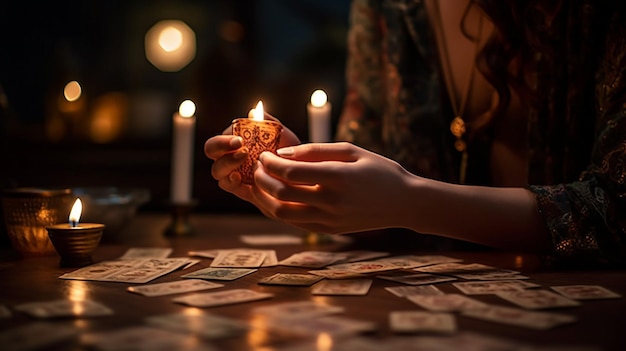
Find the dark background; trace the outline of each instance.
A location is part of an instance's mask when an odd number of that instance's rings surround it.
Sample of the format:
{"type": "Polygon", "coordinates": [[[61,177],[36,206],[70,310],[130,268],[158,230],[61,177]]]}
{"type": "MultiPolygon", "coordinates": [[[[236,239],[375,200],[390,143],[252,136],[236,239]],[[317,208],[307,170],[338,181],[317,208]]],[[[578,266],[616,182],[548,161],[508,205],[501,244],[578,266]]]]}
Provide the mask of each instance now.
{"type": "Polygon", "coordinates": [[[0,5],[0,51],[1,187],[74,187],[97,186],[138,187],[150,189],[151,199],[144,209],[164,208],[169,196],[171,135],[172,115],[182,100],[192,99],[197,107],[193,195],[198,201],[197,211],[216,212],[254,212],[252,206],[219,189],[210,174],[211,161],[204,156],[202,146],[208,137],[221,133],[233,118],[244,116],[261,99],[268,112],[278,117],[303,140],[308,140],[306,107],[313,89],[325,89],[333,106],[332,121],[337,122],[344,93],[345,40],[348,20],[349,0],[191,0],[71,1],[34,3],[27,1],[3,1],[0,5]],[[145,58],[144,35],[159,20],[180,19],[195,31],[197,47],[195,59],[179,72],[161,72],[145,58]],[[98,141],[89,136],[87,125],[104,100],[120,114],[117,133],[112,140],[98,141]],[[60,111],[58,101],[64,85],[71,80],[78,80],[84,89],[80,111],[60,111]],[[243,29],[235,38],[225,30],[234,26],[243,29]],[[52,121],[63,121],[64,133],[59,133],[52,121]]]}

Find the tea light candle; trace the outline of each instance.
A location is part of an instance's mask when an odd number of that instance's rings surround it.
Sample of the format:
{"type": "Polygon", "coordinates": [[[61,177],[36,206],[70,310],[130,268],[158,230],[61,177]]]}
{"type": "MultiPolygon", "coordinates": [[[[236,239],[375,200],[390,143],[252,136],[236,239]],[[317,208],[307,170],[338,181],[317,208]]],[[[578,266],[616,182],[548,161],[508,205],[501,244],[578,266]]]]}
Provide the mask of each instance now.
{"type": "Polygon", "coordinates": [[[234,120],[232,126],[233,134],[239,136],[243,139],[243,143],[248,149],[248,156],[244,163],[238,169],[242,177],[242,182],[248,184],[253,184],[254,165],[262,152],[267,151],[275,152],[278,147],[282,130],[282,125],[278,122],[264,119],[264,110],[262,101],[259,101],[254,109],[249,114],[249,118],[239,118],[234,120]]]}
{"type": "Polygon", "coordinates": [[[331,140],[331,125],[330,127],[331,119],[331,105],[327,100],[327,94],[322,90],[315,90],[311,96],[310,102],[307,106],[309,135],[309,141],[317,143],[330,142],[331,140]]]}
{"type": "Polygon", "coordinates": [[[82,213],[82,201],[77,198],[70,212],[69,219],[69,223],[62,223],[46,227],[51,241],[57,252],[61,258],[60,263],[61,267],[78,267],[87,265],[93,263],[91,255],[92,251],[96,248],[100,241],[105,225],[96,223],[80,223],[80,217],[82,213]]]}
{"type": "Polygon", "coordinates": [[[179,111],[174,114],[173,119],[173,141],[172,158],[171,181],[171,201],[175,204],[188,204],[191,200],[192,187],[193,157],[193,149],[195,126],[195,104],[190,100],[184,100],[179,107],[179,111]]]}

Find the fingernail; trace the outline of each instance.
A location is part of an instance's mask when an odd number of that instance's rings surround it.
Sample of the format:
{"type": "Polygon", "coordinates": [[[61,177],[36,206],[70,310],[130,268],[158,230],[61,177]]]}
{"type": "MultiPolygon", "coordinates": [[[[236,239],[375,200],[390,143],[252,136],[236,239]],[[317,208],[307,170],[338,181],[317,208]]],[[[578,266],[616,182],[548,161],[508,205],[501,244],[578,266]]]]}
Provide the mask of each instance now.
{"type": "Polygon", "coordinates": [[[296,153],[295,152],[293,147],[286,147],[277,150],[277,154],[280,156],[292,156],[296,153]]]}
{"type": "Polygon", "coordinates": [[[242,146],[243,145],[243,141],[241,137],[237,136],[236,136],[229,141],[229,146],[233,148],[238,148],[242,146]]]}

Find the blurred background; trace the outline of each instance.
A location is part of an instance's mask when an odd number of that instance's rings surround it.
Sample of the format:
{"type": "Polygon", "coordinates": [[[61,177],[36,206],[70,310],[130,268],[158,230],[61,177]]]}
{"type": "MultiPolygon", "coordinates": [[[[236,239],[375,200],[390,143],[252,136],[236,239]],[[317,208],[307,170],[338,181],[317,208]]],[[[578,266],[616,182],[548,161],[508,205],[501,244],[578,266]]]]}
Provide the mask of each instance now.
{"type": "Polygon", "coordinates": [[[245,116],[258,100],[263,100],[266,111],[278,117],[303,140],[307,141],[307,104],[314,89],[324,89],[331,103],[333,126],[337,120],[344,93],[345,40],[348,22],[349,0],[206,0],[50,1],[36,4],[25,1],[6,0],[0,4],[0,108],[1,187],[83,187],[106,186],[149,189],[151,195],[145,209],[165,209],[170,193],[172,117],[182,100],[191,99],[196,105],[196,128],[194,151],[193,197],[199,201],[195,211],[220,212],[256,212],[252,206],[219,189],[210,174],[211,161],[203,155],[203,141],[227,128],[233,118],[245,116]],[[176,55],[168,54],[168,45],[183,45],[176,55]],[[176,28],[167,35],[162,28],[176,28]]]}

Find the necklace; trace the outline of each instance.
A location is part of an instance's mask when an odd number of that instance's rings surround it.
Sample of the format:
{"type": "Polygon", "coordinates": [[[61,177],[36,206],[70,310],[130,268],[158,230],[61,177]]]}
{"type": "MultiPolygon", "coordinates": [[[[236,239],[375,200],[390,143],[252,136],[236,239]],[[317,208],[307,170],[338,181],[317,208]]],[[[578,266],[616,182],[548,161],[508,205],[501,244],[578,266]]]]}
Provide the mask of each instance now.
{"type": "MultiPolygon", "coordinates": [[[[468,159],[467,144],[463,137],[466,132],[466,124],[463,117],[474,79],[475,71],[475,60],[471,61],[470,73],[458,102],[457,100],[452,75],[452,67],[449,56],[444,33],[441,13],[438,0],[434,0],[435,21],[436,25],[435,34],[439,43],[439,48],[441,59],[445,67],[442,69],[448,94],[453,112],[455,116],[450,125],[450,131],[456,139],[454,145],[456,150],[461,153],[461,161],[459,169],[459,181],[462,185],[465,183],[468,159]]],[[[475,53],[479,52],[478,51],[482,35],[482,14],[478,20],[478,36],[473,39],[475,46],[475,53]]],[[[462,17],[462,22],[464,21],[471,7],[471,2],[465,10],[462,17]]]]}

